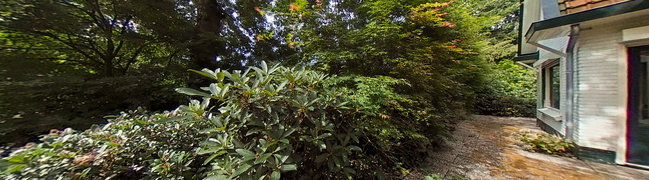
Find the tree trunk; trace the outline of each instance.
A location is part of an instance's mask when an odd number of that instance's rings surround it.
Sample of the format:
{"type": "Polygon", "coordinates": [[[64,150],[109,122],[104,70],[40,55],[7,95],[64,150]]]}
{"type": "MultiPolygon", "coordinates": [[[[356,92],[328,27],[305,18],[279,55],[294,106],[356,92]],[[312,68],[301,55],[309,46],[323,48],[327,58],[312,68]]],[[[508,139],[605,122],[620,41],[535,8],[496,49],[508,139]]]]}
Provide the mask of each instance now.
{"type": "Polygon", "coordinates": [[[103,76],[106,77],[112,77],[114,76],[114,72],[113,59],[104,59],[104,69],[103,76]]]}
{"type": "Polygon", "coordinates": [[[198,68],[206,68],[213,69],[217,68],[217,64],[215,60],[218,55],[224,48],[223,42],[219,40],[220,36],[219,37],[222,25],[222,21],[226,16],[220,4],[214,0],[197,0],[195,1],[198,12],[197,23],[199,33],[194,38],[190,50],[194,64],[198,68]]]}

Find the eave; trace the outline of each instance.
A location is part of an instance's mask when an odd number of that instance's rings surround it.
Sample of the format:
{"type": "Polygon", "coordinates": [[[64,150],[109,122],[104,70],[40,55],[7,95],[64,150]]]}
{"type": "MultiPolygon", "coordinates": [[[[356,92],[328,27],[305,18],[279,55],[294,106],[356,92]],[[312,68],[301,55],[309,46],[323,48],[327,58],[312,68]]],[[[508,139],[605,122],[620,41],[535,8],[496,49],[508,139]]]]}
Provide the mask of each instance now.
{"type": "Polygon", "coordinates": [[[534,52],[536,53],[524,54],[520,55],[514,58],[513,60],[517,62],[523,62],[521,63],[531,64],[535,61],[539,59],[539,54],[538,52],[534,52]]]}
{"type": "MultiPolygon", "coordinates": [[[[569,35],[570,31],[570,25],[577,24],[582,22],[605,18],[646,9],[649,9],[649,1],[643,0],[633,0],[588,10],[572,14],[570,14],[532,23],[525,36],[528,43],[538,46],[544,46],[537,43],[540,41],[569,35]]],[[[557,54],[564,55],[564,53],[550,48],[549,51],[557,54]]],[[[546,50],[548,48],[540,47],[546,50]]]]}

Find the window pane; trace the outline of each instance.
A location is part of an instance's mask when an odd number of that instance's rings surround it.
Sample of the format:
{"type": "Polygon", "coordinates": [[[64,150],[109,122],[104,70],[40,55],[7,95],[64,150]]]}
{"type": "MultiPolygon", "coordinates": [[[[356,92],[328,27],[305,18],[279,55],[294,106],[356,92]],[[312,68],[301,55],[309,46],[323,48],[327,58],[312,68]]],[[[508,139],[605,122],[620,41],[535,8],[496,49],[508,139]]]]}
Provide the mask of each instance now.
{"type": "Polygon", "coordinates": [[[556,65],[550,68],[550,93],[551,107],[558,109],[559,109],[560,105],[560,72],[559,65],[556,65]]]}

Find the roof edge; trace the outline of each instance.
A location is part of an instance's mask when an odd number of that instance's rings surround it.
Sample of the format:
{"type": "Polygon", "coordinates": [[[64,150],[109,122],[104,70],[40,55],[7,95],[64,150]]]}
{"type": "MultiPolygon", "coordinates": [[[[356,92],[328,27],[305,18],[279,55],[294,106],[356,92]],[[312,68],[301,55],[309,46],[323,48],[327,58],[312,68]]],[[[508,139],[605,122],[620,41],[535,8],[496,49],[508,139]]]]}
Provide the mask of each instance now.
{"type": "Polygon", "coordinates": [[[532,23],[529,28],[525,35],[526,39],[530,39],[536,31],[539,31],[556,27],[574,24],[587,21],[619,15],[636,11],[647,9],[649,9],[649,1],[643,0],[631,0],[633,1],[628,1],[592,9],[576,13],[561,16],[532,23]]]}
{"type": "Polygon", "coordinates": [[[539,53],[537,50],[537,52],[525,54],[520,55],[516,57],[515,56],[513,60],[518,62],[519,61],[536,60],[540,59],[539,58],[539,53]]]}

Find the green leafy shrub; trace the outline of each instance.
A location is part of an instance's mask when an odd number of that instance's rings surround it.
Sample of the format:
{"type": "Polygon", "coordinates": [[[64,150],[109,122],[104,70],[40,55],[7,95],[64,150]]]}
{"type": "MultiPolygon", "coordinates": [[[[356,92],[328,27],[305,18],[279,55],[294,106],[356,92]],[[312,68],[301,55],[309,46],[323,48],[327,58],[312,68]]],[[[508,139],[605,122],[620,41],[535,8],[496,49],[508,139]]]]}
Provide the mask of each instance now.
{"type": "Polygon", "coordinates": [[[252,67],[244,71],[212,71],[205,69],[197,72],[218,81],[200,90],[181,88],[177,91],[187,94],[208,97],[216,100],[221,104],[216,113],[207,116],[211,126],[203,131],[209,135],[208,141],[203,142],[197,153],[211,156],[203,163],[210,163],[213,168],[207,172],[208,177],[218,179],[238,177],[244,179],[257,179],[262,178],[279,179],[282,173],[300,169],[300,173],[285,173],[285,176],[338,177],[352,176],[355,172],[353,167],[360,151],[357,126],[358,111],[348,106],[343,98],[345,95],[332,89],[324,89],[322,83],[327,76],[316,72],[293,68],[269,67],[263,62],[261,68],[252,67]]]}
{"type": "Polygon", "coordinates": [[[421,158],[408,153],[426,146],[439,139],[448,131],[426,107],[407,97],[395,93],[393,88],[407,83],[387,77],[328,77],[323,74],[301,68],[269,67],[263,62],[260,67],[250,67],[244,71],[201,70],[196,72],[212,79],[216,82],[200,89],[178,88],[178,92],[190,95],[204,97],[202,101],[192,100],[189,105],[184,105],[173,111],[149,115],[140,110],[121,114],[102,126],[97,126],[82,132],[76,132],[70,129],[60,132],[54,130],[42,138],[43,143],[26,146],[0,161],[3,178],[109,178],[196,179],[200,178],[217,179],[270,179],[307,177],[332,179],[349,178],[369,178],[385,176],[384,172],[391,173],[421,158]]]}
{"type": "Polygon", "coordinates": [[[489,76],[489,81],[479,92],[474,107],[475,111],[480,114],[503,116],[510,116],[533,117],[535,112],[536,94],[536,79],[534,71],[516,64],[510,60],[505,60],[498,63],[494,69],[494,73],[489,76]]]}
{"type": "Polygon", "coordinates": [[[392,171],[403,171],[416,165],[429,147],[444,140],[450,135],[449,127],[445,125],[449,122],[433,106],[426,104],[426,100],[413,96],[397,93],[397,89],[411,88],[409,83],[404,80],[394,79],[384,76],[377,76],[373,78],[358,76],[342,76],[330,78],[325,84],[326,89],[337,88],[344,93],[347,101],[360,110],[360,120],[357,124],[367,142],[361,147],[367,152],[372,152],[378,160],[370,167],[396,168],[392,171]]]}
{"type": "Polygon", "coordinates": [[[550,154],[569,155],[572,153],[575,147],[574,143],[557,136],[546,133],[532,133],[526,132],[519,135],[519,140],[523,142],[527,146],[529,151],[536,152],[541,152],[550,154]]]}
{"type": "Polygon", "coordinates": [[[141,110],[131,111],[115,117],[102,126],[95,126],[82,132],[77,132],[69,128],[62,131],[53,130],[42,138],[43,143],[31,144],[26,146],[0,161],[0,166],[5,179],[24,178],[33,178],[54,179],[72,177],[76,179],[95,178],[137,178],[145,176],[164,178],[191,177],[201,171],[195,164],[194,160],[197,156],[193,151],[206,136],[201,134],[199,130],[207,126],[203,122],[194,120],[202,118],[194,113],[187,113],[180,109],[192,110],[197,108],[198,101],[193,101],[189,107],[185,106],[173,111],[150,115],[141,110]]]}

